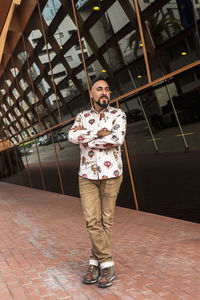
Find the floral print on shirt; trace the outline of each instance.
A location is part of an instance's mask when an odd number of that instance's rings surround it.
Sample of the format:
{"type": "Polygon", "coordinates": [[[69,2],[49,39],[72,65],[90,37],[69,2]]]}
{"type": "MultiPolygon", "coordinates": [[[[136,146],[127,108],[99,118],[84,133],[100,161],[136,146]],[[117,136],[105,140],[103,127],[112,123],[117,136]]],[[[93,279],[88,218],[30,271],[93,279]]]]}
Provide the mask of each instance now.
{"type": "Polygon", "coordinates": [[[121,146],[124,141],[126,130],[126,115],[122,110],[108,106],[107,108],[99,113],[93,109],[79,113],[76,118],[74,123],[68,134],[68,140],[73,143],[80,145],[80,164],[79,175],[85,178],[97,180],[98,179],[106,179],[120,176],[122,172],[121,146]],[[97,131],[108,130],[112,132],[111,134],[103,137],[98,138],[97,131]],[[81,125],[84,129],[75,131],[73,127],[81,125]]]}

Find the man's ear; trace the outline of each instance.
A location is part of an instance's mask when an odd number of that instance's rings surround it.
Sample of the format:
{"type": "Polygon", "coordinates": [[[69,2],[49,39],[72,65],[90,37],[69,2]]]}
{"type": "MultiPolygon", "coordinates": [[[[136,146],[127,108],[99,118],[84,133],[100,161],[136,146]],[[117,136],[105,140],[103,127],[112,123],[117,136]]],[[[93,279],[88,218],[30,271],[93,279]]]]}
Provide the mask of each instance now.
{"type": "Polygon", "coordinates": [[[92,101],[92,102],[94,105],[94,101],[93,96],[91,90],[90,91],[90,97],[92,101]]]}

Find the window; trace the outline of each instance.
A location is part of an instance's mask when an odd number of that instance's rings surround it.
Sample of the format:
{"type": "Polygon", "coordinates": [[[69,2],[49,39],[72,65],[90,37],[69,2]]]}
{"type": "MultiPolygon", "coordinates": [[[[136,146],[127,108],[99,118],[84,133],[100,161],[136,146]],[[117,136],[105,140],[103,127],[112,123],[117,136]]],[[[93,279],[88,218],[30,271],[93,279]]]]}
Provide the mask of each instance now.
{"type": "Polygon", "coordinates": [[[37,44],[41,37],[37,38],[32,39],[32,42],[35,44],[37,44]]]}
{"type": "Polygon", "coordinates": [[[75,30],[69,30],[68,33],[70,36],[71,37],[74,33],[75,32],[77,31],[75,30]]]}
{"type": "Polygon", "coordinates": [[[92,65],[91,67],[90,65],[87,69],[87,70],[89,73],[94,72],[92,65]]]}
{"type": "MultiPolygon", "coordinates": [[[[47,54],[47,50],[45,49],[43,50],[41,50],[40,55],[43,55],[47,54]]],[[[53,53],[54,52],[53,49],[48,49],[49,54],[53,53]]]]}
{"type": "Polygon", "coordinates": [[[55,34],[56,39],[58,35],[58,38],[63,38],[64,36],[63,32],[58,32],[60,33],[55,33],[55,34]]]}
{"type": "MultiPolygon", "coordinates": [[[[88,53],[86,52],[85,51],[84,55],[85,61],[88,57],[88,53]]],[[[82,63],[82,54],[80,54],[82,53],[78,54],[80,60],[82,63]]]]}
{"type": "MultiPolygon", "coordinates": [[[[80,44],[78,42],[75,46],[76,51],[77,50],[80,50],[80,44]]],[[[81,41],[82,45],[82,48],[85,49],[86,48],[84,42],[85,41],[81,41]]]]}
{"type": "Polygon", "coordinates": [[[73,60],[72,56],[65,56],[65,58],[68,62],[73,61],[73,60]]]}
{"type": "Polygon", "coordinates": [[[64,71],[60,72],[59,72],[55,74],[54,75],[54,79],[59,78],[66,75],[66,72],[64,71]]]}

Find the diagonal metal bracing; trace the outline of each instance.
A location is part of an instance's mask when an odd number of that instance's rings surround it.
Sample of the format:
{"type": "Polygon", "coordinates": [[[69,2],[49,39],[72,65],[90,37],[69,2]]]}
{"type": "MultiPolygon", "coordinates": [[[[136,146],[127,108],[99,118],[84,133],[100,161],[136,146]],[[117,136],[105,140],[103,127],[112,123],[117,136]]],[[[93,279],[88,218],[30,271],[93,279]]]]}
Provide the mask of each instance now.
{"type": "MultiPolygon", "coordinates": [[[[5,80],[4,85],[4,87],[6,91],[8,96],[10,97],[13,102],[12,106],[11,107],[6,99],[6,103],[7,102],[9,106],[8,108],[8,112],[10,112],[11,109],[15,109],[16,108],[21,112],[21,116],[23,116],[24,111],[23,110],[19,104],[18,99],[17,100],[13,93],[10,93],[10,88],[6,82],[5,80]]],[[[26,113],[24,116],[24,117],[29,125],[31,124],[31,122],[28,116],[27,115],[26,113]]],[[[28,135],[28,132],[24,126],[23,126],[27,133],[28,135]]]]}
{"type": "MultiPolygon", "coordinates": [[[[133,29],[138,30],[137,16],[135,11],[128,0],[119,0],[119,2],[120,4],[127,16],[130,21],[133,28],[133,29]]],[[[145,40],[145,42],[147,46],[148,51],[152,54],[153,54],[155,49],[151,38],[148,30],[146,26],[145,22],[143,22],[143,28],[145,40]]],[[[141,16],[143,15],[141,11],[141,16]]]]}
{"type": "MultiPolygon", "coordinates": [[[[74,18],[70,1],[61,1],[62,6],[60,8],[57,12],[55,17],[49,26],[44,22],[45,33],[52,48],[56,52],[56,57],[51,62],[53,68],[56,65],[61,62],[67,71],[67,77],[63,79],[63,82],[70,79],[74,82],[74,84],[81,95],[86,96],[87,94],[75,75],[83,70],[82,63],[76,68],[72,70],[62,54],[66,53],[77,41],[77,36],[75,33],[63,46],[63,50],[61,51],[60,47],[53,35],[56,32],[58,24],[62,22],[67,12],[72,20],[74,20],[74,18]]],[[[40,76],[38,76],[34,82],[34,88],[39,102],[47,113],[43,118],[50,116],[53,116],[55,122],[57,121],[54,115],[55,110],[51,111],[44,100],[44,96],[50,96],[53,92],[53,88],[51,80],[48,75],[49,69],[49,65],[43,66],[43,65],[38,57],[44,46],[44,41],[42,37],[34,49],[27,38],[26,39],[26,44],[28,51],[30,60],[30,64],[36,63],[40,70],[40,76]],[[43,77],[46,80],[51,89],[46,95],[42,96],[37,86],[43,77]]],[[[107,50],[107,46],[112,46],[113,44],[112,38],[99,49],[96,44],[93,37],[88,33],[89,29],[101,18],[100,14],[93,12],[84,23],[79,13],[77,12],[80,29],[81,33],[94,53],[85,61],[87,66],[98,59],[101,64],[108,70],[108,74],[111,75],[111,71],[103,56],[103,55],[107,50]]],[[[41,25],[38,18],[38,10],[36,6],[30,19],[31,27],[29,23],[25,28],[26,38],[30,33],[32,29],[41,29],[41,25]]],[[[131,31],[136,21],[133,9],[130,5],[130,3],[126,1],[120,1],[120,3],[130,20],[129,29],[131,31]]],[[[19,72],[17,76],[19,81],[21,77],[29,84],[27,73],[27,64],[25,63],[22,65],[19,60],[15,62],[19,72]]],[[[32,112],[36,118],[36,113],[34,105],[30,105],[27,95],[31,90],[29,86],[25,91],[20,90],[21,96],[29,107],[27,112],[32,112]]],[[[62,108],[66,107],[70,111],[70,109],[67,103],[63,98],[59,90],[59,86],[61,86],[62,82],[60,82],[56,91],[62,103],[62,108]]],[[[101,6],[102,14],[116,1],[104,1],[101,6]]],[[[14,100],[13,108],[17,107],[22,115],[24,110],[14,100]]],[[[120,39],[127,31],[127,29],[121,31],[122,35],[115,36],[120,39]]],[[[23,52],[22,42],[20,41],[16,50],[19,51],[20,47],[23,52]]],[[[47,1],[40,1],[41,9],[46,5],[47,1]]],[[[30,119],[26,119],[31,127],[30,119]]],[[[15,88],[14,87],[11,82],[11,88],[15,88]]],[[[43,124],[46,128],[44,121],[43,124]]],[[[73,112],[71,114],[73,117],[73,112]]]]}
{"type": "MultiPolygon", "coordinates": [[[[28,124],[30,124],[31,121],[30,120],[27,114],[26,113],[24,114],[24,113],[20,105],[16,106],[21,114],[19,117],[16,113],[15,114],[15,116],[16,120],[12,122],[15,123],[19,122],[21,125],[22,130],[26,132],[29,137],[30,137],[29,131],[27,130],[29,127],[29,125],[27,127],[26,125],[22,123],[21,119],[24,118],[28,124]],[[23,117],[23,113],[24,115],[23,117]]],[[[15,111],[15,107],[11,106],[13,107],[13,112],[12,110],[11,113],[12,115],[14,110],[14,113],[15,111]]],[[[12,100],[14,99],[12,98],[11,98],[12,100]]],[[[9,111],[10,113],[10,110],[9,111]]]]}
{"type": "MultiPolygon", "coordinates": [[[[28,106],[30,110],[34,115],[37,119],[37,113],[33,105],[30,103],[28,98],[26,94],[28,94],[31,90],[28,88],[24,91],[19,84],[17,86],[16,83],[16,79],[19,82],[20,71],[16,77],[13,76],[11,72],[10,71],[12,80],[11,82],[12,82],[10,87],[12,90],[14,87],[17,91],[19,95],[19,96],[18,100],[22,101],[24,100],[28,106]]],[[[14,58],[14,63],[16,63],[17,59],[19,63],[19,60],[16,58],[14,58]]],[[[19,68],[19,66],[17,63],[15,66],[17,65],[19,68]]],[[[27,111],[26,112],[27,114],[27,111]]]]}
{"type": "MultiPolygon", "coordinates": [[[[36,82],[42,79],[43,78],[45,79],[51,88],[52,91],[48,94],[51,95],[52,92],[53,94],[53,86],[51,78],[48,74],[49,70],[49,66],[48,64],[44,67],[39,58],[37,58],[36,60],[35,58],[35,62],[40,70],[40,77],[39,77],[34,81],[36,82]]],[[[53,45],[53,48],[57,55],[56,56],[57,61],[56,62],[52,61],[51,63],[53,68],[57,63],[59,58],[60,59],[61,59],[68,72],[71,72],[71,69],[65,60],[62,56],[60,52],[61,51],[59,46],[54,37],[52,36],[50,40],[48,40],[48,42],[53,45]]],[[[39,44],[40,42],[39,40],[38,44],[40,45],[37,45],[35,49],[34,50],[30,42],[28,40],[26,41],[27,45],[27,50],[30,54],[29,50],[31,53],[36,52],[36,53],[40,51],[38,49],[43,48],[42,44],[39,44]]],[[[57,91],[59,98],[64,106],[67,106],[67,104],[64,100],[63,96],[62,95],[59,91],[59,89],[57,89],[57,91]]],[[[30,63],[31,65],[34,61],[35,55],[30,58],[30,63]]],[[[82,90],[82,86],[79,83],[77,79],[76,80],[78,85],[82,90]]],[[[72,116],[73,116],[73,114],[69,107],[67,107],[72,116]]],[[[46,24],[45,26],[46,30],[48,27],[46,24]]],[[[42,43],[43,38],[41,38],[41,43],[42,43]]]]}
{"type": "MultiPolygon", "coordinates": [[[[24,127],[21,121],[18,117],[18,116],[13,108],[13,107],[9,102],[8,97],[11,99],[11,97],[9,96],[6,96],[7,98],[4,104],[6,105],[7,111],[5,112],[5,116],[9,123],[10,123],[10,127],[11,126],[16,126],[14,127],[18,128],[17,125],[20,127],[20,132],[23,131],[24,127]],[[12,117],[13,115],[13,119],[11,119],[9,115],[10,113],[12,117]]],[[[9,125],[5,124],[5,125],[9,126],[9,125]]],[[[17,131],[19,132],[19,128],[17,131]]],[[[13,102],[13,99],[12,100],[13,102]]]]}
{"type": "MultiPolygon", "coordinates": [[[[31,104],[27,96],[28,94],[28,93],[32,92],[32,90],[29,84],[28,88],[26,90],[22,90],[21,86],[18,84],[19,85],[15,88],[17,89],[20,96],[20,99],[23,99],[27,105],[28,105],[29,109],[26,113],[30,111],[33,113],[36,118],[37,118],[37,112],[35,108],[36,104],[35,103],[31,104]]],[[[24,77],[23,75],[23,77],[27,83],[30,83],[30,79],[28,73],[26,72],[24,77]]],[[[19,83],[20,75],[21,75],[20,72],[19,73],[15,78],[15,81],[16,79],[19,83]]],[[[18,61],[19,63],[19,60],[18,61]]]]}
{"type": "MultiPolygon", "coordinates": [[[[12,138],[13,134],[10,128],[11,125],[16,131],[17,133],[18,131],[18,129],[14,123],[9,126],[8,125],[7,123],[4,123],[6,129],[10,132],[12,138]]],[[[3,115],[3,117],[4,117],[9,121],[7,122],[12,123],[12,121],[8,115],[6,115],[6,112],[2,107],[1,111],[3,115]]],[[[18,137],[17,136],[16,138],[15,138],[18,143],[19,141],[18,137]]]]}
{"type": "MultiPolygon", "coordinates": [[[[73,69],[69,65],[63,55],[77,43],[77,33],[74,34],[64,43],[62,51],[54,36],[58,26],[64,19],[67,13],[74,22],[74,17],[70,0],[60,0],[62,5],[57,12],[49,27],[44,21],[45,33],[48,41],[56,55],[56,56],[51,62],[53,69],[58,63],[62,63],[67,72],[67,76],[57,85],[56,91],[62,104],[61,109],[66,108],[70,112],[68,104],[60,92],[60,88],[67,80],[72,79],[73,82],[80,94],[75,96],[70,102],[74,100],[81,95],[86,97],[87,93],[78,80],[76,75],[83,70],[83,63],[73,69]]],[[[37,0],[26,0],[30,3],[26,8],[27,10],[31,3],[32,10],[27,23],[25,25],[25,19],[23,20],[21,25],[16,27],[16,29],[12,32],[23,30],[26,37],[27,52],[29,53],[30,64],[36,63],[40,70],[40,74],[34,81],[35,94],[39,100],[38,105],[41,105],[46,113],[42,118],[42,121],[49,117],[53,116],[55,124],[57,120],[55,116],[56,110],[54,109],[50,110],[47,104],[46,106],[45,97],[51,96],[53,92],[51,79],[48,73],[50,69],[48,65],[44,66],[40,61],[39,56],[45,44],[42,37],[35,48],[35,50],[29,41],[28,38],[32,30],[37,29],[41,30],[41,25],[38,17],[37,0]],[[43,77],[52,89],[44,95],[41,94],[38,85],[41,81],[43,77]],[[29,43],[31,47],[27,47],[29,43]]],[[[97,46],[93,37],[88,32],[91,27],[101,18],[101,14],[105,12],[117,0],[101,1],[101,13],[91,12],[90,16],[83,22],[78,10],[77,13],[78,21],[81,33],[94,53],[86,60],[86,66],[91,65],[96,59],[107,69],[109,76],[111,73],[109,67],[103,56],[106,52],[108,48],[113,47],[116,41],[118,41],[133,30],[137,24],[135,12],[129,0],[119,0],[120,4],[127,16],[130,22],[117,32],[115,34],[115,42],[113,36],[99,48],[97,46]]],[[[30,104],[27,94],[31,91],[30,82],[28,78],[27,64],[16,60],[15,63],[19,72],[17,76],[18,81],[23,77],[29,86],[25,91],[19,88],[21,98],[25,101],[28,106],[26,113],[32,112],[36,119],[36,108],[34,104],[30,104]]],[[[141,18],[144,21],[149,15],[154,13],[169,1],[165,0],[156,0],[145,9],[144,11],[140,12],[141,18]]],[[[18,38],[18,42],[13,55],[16,58],[18,53],[23,50],[22,40],[18,38]]],[[[21,114],[19,120],[24,112],[22,107],[18,103],[20,99],[16,99],[13,104],[13,109],[18,108],[21,114]]],[[[45,7],[47,0],[39,0],[41,9],[45,7]]],[[[13,78],[10,73],[11,85],[10,89],[16,88],[13,78]]],[[[30,127],[37,123],[29,119],[26,119],[30,127]]],[[[6,70],[8,70],[12,67],[10,61],[8,61],[6,70]]],[[[25,9],[22,14],[19,9],[18,14],[21,18],[24,13],[25,9]]],[[[148,45],[148,34],[145,37],[146,44],[148,45]]],[[[123,68],[113,73],[117,75],[123,68]]],[[[151,52],[150,45],[147,49],[151,52]]],[[[44,128],[46,128],[45,123],[43,121],[44,128]]],[[[6,97],[2,100],[6,102],[6,97]]],[[[8,106],[9,112],[11,111],[10,107],[8,106]]],[[[0,81],[2,84],[2,78],[1,76],[0,81]]],[[[74,115],[72,111],[70,115],[74,115]]],[[[10,38],[13,36],[10,33],[10,38]]],[[[144,29],[144,36],[145,34],[145,27],[144,29]]]]}
{"type": "MultiPolygon", "coordinates": [[[[105,68],[110,76],[112,76],[112,72],[109,66],[103,56],[99,54],[99,49],[94,39],[88,29],[88,28],[85,27],[84,22],[78,11],[77,12],[77,19],[80,32],[82,37],[84,37],[95,56],[99,61],[103,68],[105,68]]],[[[70,17],[73,21],[75,24],[73,12],[71,5],[71,1],[69,0],[68,0],[65,2],[62,0],[63,6],[70,17]]],[[[82,67],[82,71],[83,69],[83,65],[81,65],[82,67]]],[[[99,18],[101,17],[99,14],[99,18]]]]}
{"type": "MultiPolygon", "coordinates": [[[[49,28],[44,20],[44,27],[46,35],[48,39],[49,45],[50,43],[52,47],[56,54],[56,56],[51,62],[52,68],[57,65],[59,59],[62,62],[68,74],[70,74],[70,78],[73,82],[77,89],[79,90],[80,94],[84,95],[84,91],[82,87],[77,78],[73,74],[72,68],[70,66],[63,56],[63,51],[61,51],[60,47],[53,35],[55,33],[56,29],[56,28],[54,23],[50,24],[49,28]],[[53,25],[54,25],[54,29],[53,26],[53,25]]],[[[43,48],[45,44],[44,43],[43,37],[41,37],[35,49],[35,52],[39,54],[40,52],[43,48]]],[[[48,76],[44,76],[50,71],[50,68],[48,64],[47,64],[43,70],[42,76],[43,75],[46,80],[48,76]]],[[[67,106],[67,103],[65,102],[63,97],[61,93],[59,95],[60,99],[62,102],[63,106],[67,106]]],[[[73,116],[73,114],[70,109],[71,108],[67,107],[72,116],[73,116]]],[[[53,87],[52,82],[50,85],[53,91],[53,87]]]]}

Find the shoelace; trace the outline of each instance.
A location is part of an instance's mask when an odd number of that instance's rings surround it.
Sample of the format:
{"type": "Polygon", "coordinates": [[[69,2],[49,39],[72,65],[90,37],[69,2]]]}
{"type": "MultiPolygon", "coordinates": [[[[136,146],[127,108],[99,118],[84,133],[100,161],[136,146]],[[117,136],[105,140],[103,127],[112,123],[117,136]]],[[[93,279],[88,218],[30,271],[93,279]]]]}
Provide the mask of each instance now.
{"type": "Polygon", "coordinates": [[[108,268],[103,268],[105,269],[102,269],[103,276],[107,276],[109,273],[109,272],[108,268]]]}
{"type": "Polygon", "coordinates": [[[92,273],[93,274],[96,270],[95,266],[91,265],[90,264],[88,271],[92,273]]]}

